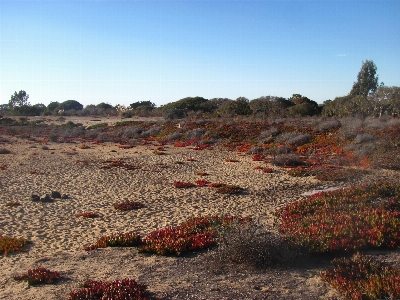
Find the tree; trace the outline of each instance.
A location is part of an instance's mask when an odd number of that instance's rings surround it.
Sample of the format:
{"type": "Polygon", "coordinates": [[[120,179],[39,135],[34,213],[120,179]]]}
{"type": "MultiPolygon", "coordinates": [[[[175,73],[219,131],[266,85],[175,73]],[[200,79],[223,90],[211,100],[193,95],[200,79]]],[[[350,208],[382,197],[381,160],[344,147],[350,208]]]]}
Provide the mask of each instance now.
{"type": "Polygon", "coordinates": [[[155,108],[155,103],[153,103],[150,101],[137,101],[139,102],[135,102],[129,105],[133,109],[144,109],[153,110],[151,109],[155,108]]]}
{"type": "Polygon", "coordinates": [[[73,100],[67,100],[63,102],[57,107],[57,110],[66,110],[64,111],[71,110],[81,110],[83,109],[83,105],[78,102],[79,101],[73,100]]]}
{"type": "Polygon", "coordinates": [[[107,103],[101,102],[101,103],[96,105],[96,106],[94,107],[99,108],[106,110],[109,109],[113,109],[113,106],[107,103]]]}
{"type": "Polygon", "coordinates": [[[380,86],[376,91],[368,97],[371,98],[375,116],[381,116],[385,114],[392,116],[400,116],[400,87],[395,86],[391,87],[385,86],[380,86]]]}
{"type": "MultiPolygon", "coordinates": [[[[354,96],[359,95],[367,97],[371,92],[375,92],[378,87],[378,76],[376,73],[377,68],[372,60],[366,60],[362,65],[361,69],[357,76],[357,82],[354,82],[351,90],[349,95],[354,96]]],[[[383,83],[380,84],[383,85],[383,83]]]]}
{"type": "Polygon", "coordinates": [[[320,113],[320,109],[318,105],[315,101],[311,100],[307,97],[303,96],[299,94],[293,94],[291,98],[287,100],[291,101],[294,105],[288,108],[289,115],[296,116],[309,116],[316,115],[320,113]]]}
{"type": "MultiPolygon", "coordinates": [[[[8,104],[1,104],[0,107],[0,114],[2,115],[7,113],[11,110],[10,109],[8,104]]],[[[1,115],[0,117],[1,119],[1,115]]]]}
{"type": "Polygon", "coordinates": [[[55,111],[57,107],[58,107],[60,103],[56,101],[55,102],[51,102],[48,104],[44,113],[46,115],[51,115],[56,113],[56,111],[55,111]]]}
{"type": "Polygon", "coordinates": [[[8,105],[9,105],[10,109],[13,109],[14,107],[26,105],[28,106],[30,105],[28,101],[29,97],[29,96],[24,90],[20,90],[17,94],[16,90],[13,95],[12,95],[8,105]]]}
{"type": "Polygon", "coordinates": [[[43,104],[39,103],[40,104],[30,105],[24,105],[16,106],[12,109],[12,113],[13,115],[26,116],[37,116],[41,115],[45,112],[46,108],[47,107],[43,104]]]}
{"type": "Polygon", "coordinates": [[[249,115],[253,112],[252,111],[249,104],[249,99],[248,99],[244,97],[239,97],[233,102],[234,104],[234,114],[239,115],[249,115]]]}

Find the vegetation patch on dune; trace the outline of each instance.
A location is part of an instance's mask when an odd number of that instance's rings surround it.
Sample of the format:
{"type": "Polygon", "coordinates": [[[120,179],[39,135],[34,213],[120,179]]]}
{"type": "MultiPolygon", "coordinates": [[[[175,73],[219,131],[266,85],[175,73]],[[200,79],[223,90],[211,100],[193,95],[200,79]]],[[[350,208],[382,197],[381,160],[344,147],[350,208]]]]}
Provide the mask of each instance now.
{"type": "Polygon", "coordinates": [[[25,280],[30,285],[51,284],[55,283],[56,280],[60,278],[60,274],[56,271],[52,271],[43,267],[36,267],[38,268],[28,270],[27,272],[21,275],[14,276],[14,279],[18,281],[25,280]]]}
{"type": "Polygon", "coordinates": [[[88,251],[100,248],[113,247],[131,247],[139,245],[142,243],[140,234],[137,233],[132,231],[133,232],[122,233],[118,233],[107,236],[103,236],[98,239],[95,244],[87,246],[84,247],[84,250],[88,251]]]}
{"type": "Polygon", "coordinates": [[[19,251],[24,252],[26,251],[23,247],[30,242],[27,239],[23,238],[19,238],[3,236],[0,236],[0,254],[2,254],[6,255],[9,253],[19,251]]]}
{"type": "Polygon", "coordinates": [[[104,281],[86,280],[81,289],[70,292],[68,300],[79,300],[83,299],[92,300],[102,299],[141,300],[145,300],[149,299],[147,296],[147,286],[143,284],[138,283],[133,279],[125,279],[121,280],[109,281],[104,281]]]}
{"type": "Polygon", "coordinates": [[[276,214],[280,219],[279,230],[286,235],[291,242],[308,247],[313,252],[319,253],[344,251],[349,252],[367,248],[388,248],[393,249],[400,246],[400,185],[396,183],[388,183],[382,182],[373,184],[328,192],[315,194],[306,200],[292,203],[278,210],[276,214]]]}
{"type": "Polygon", "coordinates": [[[372,257],[358,253],[349,258],[337,258],[332,261],[333,267],[321,273],[322,280],[328,283],[334,288],[346,299],[358,300],[371,299],[400,299],[400,270],[379,262],[372,257]]]}
{"type": "Polygon", "coordinates": [[[251,218],[247,217],[244,218],[232,216],[227,216],[223,217],[217,216],[212,216],[210,217],[195,217],[189,219],[178,226],[168,227],[164,229],[158,230],[151,233],[143,239],[144,246],[139,248],[139,252],[144,252],[153,253],[161,255],[180,255],[185,252],[189,251],[205,249],[215,246],[217,244],[216,237],[225,229],[236,224],[244,224],[251,221],[251,218]]]}

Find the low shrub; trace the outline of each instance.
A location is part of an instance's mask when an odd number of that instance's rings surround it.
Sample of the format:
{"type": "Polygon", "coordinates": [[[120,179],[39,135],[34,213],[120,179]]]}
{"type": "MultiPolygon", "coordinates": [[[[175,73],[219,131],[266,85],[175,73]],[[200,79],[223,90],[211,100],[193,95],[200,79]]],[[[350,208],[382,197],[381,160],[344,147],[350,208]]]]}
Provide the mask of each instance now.
{"type": "Polygon", "coordinates": [[[50,270],[42,267],[36,267],[38,268],[28,270],[28,272],[24,274],[16,276],[14,276],[14,280],[21,281],[21,280],[25,280],[27,281],[29,285],[50,284],[54,283],[56,280],[60,278],[60,276],[59,272],[50,270]]]}
{"type": "Polygon", "coordinates": [[[196,185],[192,183],[188,182],[183,182],[175,180],[173,184],[175,188],[186,188],[195,187],[196,185]]]}
{"type": "Polygon", "coordinates": [[[143,239],[143,241],[146,245],[138,249],[142,254],[143,252],[154,253],[160,255],[179,255],[190,250],[195,250],[207,248],[214,246],[216,242],[213,236],[212,232],[205,231],[199,233],[190,231],[184,226],[178,226],[174,227],[169,227],[161,230],[155,231],[143,239]]]}
{"type": "Polygon", "coordinates": [[[207,185],[207,180],[198,180],[197,179],[196,184],[198,187],[203,187],[207,185]]]}
{"type": "Polygon", "coordinates": [[[226,229],[217,240],[218,246],[214,251],[211,259],[214,267],[223,266],[227,264],[241,265],[241,267],[260,268],[280,263],[284,260],[286,252],[285,245],[283,237],[279,234],[272,232],[265,231],[262,226],[251,221],[250,221],[243,224],[233,225],[226,229]]]}
{"type": "Polygon", "coordinates": [[[143,252],[154,253],[160,255],[180,255],[185,252],[189,251],[205,249],[212,247],[216,245],[216,241],[215,237],[222,233],[230,226],[234,224],[244,224],[252,219],[248,217],[243,218],[232,216],[227,216],[223,217],[217,216],[212,216],[208,217],[196,217],[188,219],[186,222],[174,227],[169,227],[159,230],[153,232],[142,240],[146,244],[138,250],[143,253],[143,252]]]}
{"type": "Polygon", "coordinates": [[[234,185],[224,185],[220,187],[216,190],[217,193],[224,194],[236,194],[241,193],[244,189],[238,186],[234,185]]]}
{"type": "Polygon", "coordinates": [[[271,163],[277,166],[286,166],[293,167],[305,165],[305,163],[298,155],[294,154],[280,154],[276,156],[271,160],[271,163]]]}
{"type": "MultiPolygon", "coordinates": [[[[262,153],[264,150],[264,148],[258,146],[255,146],[251,147],[248,151],[247,149],[246,154],[253,155],[262,154],[262,153]]],[[[237,150],[239,151],[237,152],[243,152],[241,151],[237,150]]]]}
{"type": "Polygon", "coordinates": [[[12,201],[5,204],[5,205],[9,207],[13,207],[21,205],[22,204],[18,201],[12,201]]]}
{"type": "Polygon", "coordinates": [[[350,179],[367,173],[369,172],[366,170],[350,168],[322,168],[318,170],[313,170],[318,173],[315,176],[316,179],[323,181],[341,181],[350,179]]]}
{"type": "Polygon", "coordinates": [[[89,126],[85,128],[88,130],[89,130],[101,128],[101,129],[107,127],[108,125],[108,123],[99,123],[97,124],[89,125],[89,126]]]}
{"type": "Polygon", "coordinates": [[[98,213],[94,212],[84,212],[76,215],[78,216],[76,217],[92,218],[96,218],[100,216],[98,213]]]}
{"type": "Polygon", "coordinates": [[[16,238],[12,237],[0,236],[0,255],[2,252],[5,256],[6,255],[11,252],[19,251],[23,252],[27,251],[23,248],[29,242],[27,239],[23,238],[16,238]]]}
{"type": "Polygon", "coordinates": [[[346,299],[362,300],[367,299],[400,299],[400,271],[396,269],[375,260],[370,256],[366,256],[358,253],[349,258],[337,258],[332,261],[333,267],[321,273],[322,280],[328,283],[334,288],[346,299]]]}
{"type": "Polygon", "coordinates": [[[203,176],[205,176],[210,175],[208,173],[204,172],[199,172],[195,175],[203,176]]]}
{"type": "Polygon", "coordinates": [[[315,132],[327,132],[335,130],[339,128],[340,128],[341,124],[340,121],[339,121],[335,119],[331,119],[329,120],[328,120],[318,123],[315,129],[315,132]]]}
{"type": "Polygon", "coordinates": [[[58,142],[59,136],[56,134],[50,134],[49,136],[49,140],[52,142],[58,142]]]}
{"type": "Polygon", "coordinates": [[[362,132],[358,133],[354,139],[353,143],[357,144],[361,144],[373,141],[377,140],[375,139],[377,138],[372,135],[367,133],[362,132]]]}
{"type": "Polygon", "coordinates": [[[131,247],[140,245],[142,243],[141,239],[140,234],[137,233],[132,231],[133,232],[123,233],[119,233],[113,234],[109,236],[103,236],[98,239],[95,244],[87,246],[84,247],[84,250],[88,251],[100,248],[113,247],[131,247]]]}
{"type": "Polygon", "coordinates": [[[300,134],[293,136],[285,142],[289,145],[294,146],[300,146],[311,142],[312,140],[312,136],[309,134],[302,134],[298,133],[300,134]]]}
{"type": "Polygon", "coordinates": [[[211,187],[220,188],[224,186],[226,186],[226,184],[220,183],[211,183],[207,185],[209,186],[207,187],[211,187]]]}
{"type": "Polygon", "coordinates": [[[276,214],[280,219],[279,229],[292,243],[307,247],[310,251],[318,253],[331,252],[351,252],[366,248],[395,248],[400,246],[400,184],[382,182],[373,184],[328,192],[316,193],[305,200],[292,203],[278,210],[276,214]]]}
{"type": "Polygon", "coordinates": [[[239,160],[235,159],[226,159],[225,162],[239,162],[239,160]]]}
{"type": "Polygon", "coordinates": [[[381,152],[375,153],[372,157],[372,164],[373,168],[385,169],[394,170],[400,170],[400,149],[395,149],[397,150],[392,150],[381,152]]]}
{"type": "Polygon", "coordinates": [[[104,281],[100,281],[88,280],[84,283],[82,289],[75,291],[70,291],[68,300],[80,300],[84,299],[91,300],[105,299],[128,300],[147,300],[147,286],[143,284],[138,283],[132,279],[124,279],[122,280],[117,280],[108,282],[104,281]]]}
{"type": "Polygon", "coordinates": [[[127,200],[122,202],[116,203],[113,205],[115,209],[119,210],[126,211],[137,209],[139,209],[145,207],[144,203],[132,201],[127,200]]]}
{"type": "Polygon", "coordinates": [[[274,171],[274,169],[273,168],[265,167],[267,168],[263,168],[262,171],[264,173],[273,173],[274,171]]]}
{"type": "Polygon", "coordinates": [[[254,154],[252,158],[252,161],[263,161],[264,159],[264,155],[260,154],[254,154]]]}
{"type": "Polygon", "coordinates": [[[12,152],[9,150],[4,148],[0,148],[0,154],[9,154],[12,152]]]}

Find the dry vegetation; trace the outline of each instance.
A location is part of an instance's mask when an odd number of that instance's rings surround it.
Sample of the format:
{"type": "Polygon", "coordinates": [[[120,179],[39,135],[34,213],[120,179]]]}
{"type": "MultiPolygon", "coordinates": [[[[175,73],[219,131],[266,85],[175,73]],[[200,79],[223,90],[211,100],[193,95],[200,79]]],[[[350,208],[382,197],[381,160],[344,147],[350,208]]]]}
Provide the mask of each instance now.
{"type": "MultiPolygon", "coordinates": [[[[285,192],[279,194],[269,189],[270,195],[265,194],[265,200],[273,198],[275,220],[268,225],[251,216],[218,215],[190,217],[180,224],[157,229],[146,235],[130,230],[102,236],[92,245],[82,246],[82,250],[97,253],[98,249],[112,247],[135,247],[140,254],[134,256],[139,268],[141,259],[146,260],[149,254],[172,257],[173,261],[160,259],[147,276],[143,275],[139,284],[134,277],[106,282],[93,277],[83,283],[82,288],[70,292],[69,299],[291,299],[291,290],[295,298],[322,299],[327,296],[331,299],[400,299],[399,251],[400,245],[400,186],[399,182],[400,160],[400,120],[396,118],[342,118],[304,118],[262,121],[237,119],[227,120],[184,120],[177,129],[176,123],[162,121],[101,123],[87,127],[69,120],[60,124],[52,124],[51,120],[33,124],[25,121],[3,121],[0,126],[1,141],[0,154],[15,155],[7,149],[13,136],[32,142],[39,141],[48,156],[54,143],[67,143],[74,146],[65,156],[76,156],[77,150],[92,151],[95,146],[109,142],[118,143],[120,151],[133,151],[140,147],[153,147],[153,154],[168,158],[171,148],[190,148],[196,151],[230,150],[233,156],[223,162],[232,167],[244,163],[243,156],[259,164],[252,172],[260,172],[272,179],[278,170],[306,183],[312,179],[321,182],[329,182],[341,188],[335,191],[317,193],[304,199],[290,203],[284,202],[285,192]],[[175,290],[155,291],[151,287],[158,275],[168,285],[174,285],[175,290]],[[391,170],[393,177],[379,178],[373,176],[383,170],[391,170]],[[308,281],[303,281],[307,273],[311,274],[308,281]],[[228,279],[238,284],[226,284],[228,279]],[[278,280],[287,276],[286,282],[278,280]]],[[[220,197],[240,197],[245,194],[257,195],[262,192],[250,190],[234,183],[215,183],[206,181],[210,173],[197,171],[196,176],[208,176],[194,182],[172,178],[171,186],[191,194],[203,192],[216,194],[220,197]]],[[[145,166],[120,159],[102,161],[96,169],[104,172],[135,171],[159,172],[164,169],[199,163],[190,156],[184,161],[153,166],[145,166]]],[[[16,278],[34,284],[42,282],[51,283],[61,275],[56,271],[38,268],[16,278]]],[[[23,251],[28,239],[3,236],[0,230],[0,253],[8,254],[14,251],[23,251]]],[[[142,202],[127,200],[113,204],[116,210],[127,212],[147,207],[142,202]]],[[[74,215],[91,219],[101,216],[96,212],[87,211],[74,215]]],[[[6,201],[7,210],[19,207],[21,203],[6,201]]],[[[94,168],[89,161],[75,159],[75,163],[84,162],[83,168],[94,168]]],[[[7,171],[7,165],[1,161],[1,172],[7,171]]],[[[46,172],[38,171],[30,175],[45,176],[46,172]]],[[[105,256],[114,252],[98,252],[105,256]]]]}

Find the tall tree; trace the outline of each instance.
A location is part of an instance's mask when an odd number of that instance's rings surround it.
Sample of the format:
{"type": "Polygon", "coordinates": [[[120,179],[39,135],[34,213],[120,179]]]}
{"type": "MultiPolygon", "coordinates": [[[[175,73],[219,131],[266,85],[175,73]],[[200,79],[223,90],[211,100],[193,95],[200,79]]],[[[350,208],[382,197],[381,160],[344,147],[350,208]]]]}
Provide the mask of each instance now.
{"type": "Polygon", "coordinates": [[[349,95],[354,96],[359,95],[364,96],[368,96],[371,92],[375,92],[378,87],[378,76],[376,73],[377,68],[372,60],[366,60],[364,63],[364,60],[362,66],[357,76],[357,82],[354,82],[351,90],[349,95]]]}
{"type": "Polygon", "coordinates": [[[13,95],[11,97],[8,104],[11,109],[18,106],[28,105],[29,107],[30,103],[28,102],[29,96],[24,90],[20,90],[17,94],[16,90],[13,95]]]}

